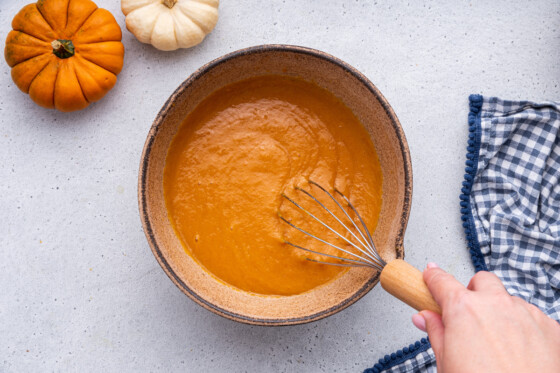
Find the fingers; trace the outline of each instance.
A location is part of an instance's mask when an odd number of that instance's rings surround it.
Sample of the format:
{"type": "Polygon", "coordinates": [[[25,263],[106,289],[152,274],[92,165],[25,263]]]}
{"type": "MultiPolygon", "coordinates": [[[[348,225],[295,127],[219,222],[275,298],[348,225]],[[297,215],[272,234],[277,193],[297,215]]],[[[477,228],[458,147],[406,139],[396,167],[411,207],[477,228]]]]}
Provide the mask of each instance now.
{"type": "Polygon", "coordinates": [[[412,315],[412,321],[415,326],[420,330],[424,332],[426,332],[426,323],[424,317],[419,313],[412,315]]]}
{"type": "Polygon", "coordinates": [[[437,302],[443,310],[446,304],[449,299],[453,299],[458,293],[466,291],[465,287],[460,283],[451,275],[447,273],[432,263],[430,263],[423,273],[424,280],[436,302],[437,302]]]}
{"type": "Polygon", "coordinates": [[[501,281],[495,274],[485,271],[478,271],[471,279],[467,287],[467,289],[475,291],[480,291],[500,293],[505,293],[506,290],[501,281]]]}
{"type": "Polygon", "coordinates": [[[423,311],[418,314],[424,319],[425,326],[425,330],[428,334],[432,347],[437,357],[443,353],[444,331],[444,327],[441,316],[435,312],[429,311],[423,311]]]}
{"type": "Polygon", "coordinates": [[[433,349],[436,356],[436,361],[441,361],[441,356],[443,355],[444,339],[444,326],[440,315],[431,311],[423,311],[412,316],[412,321],[415,326],[422,331],[427,332],[433,349]]]}

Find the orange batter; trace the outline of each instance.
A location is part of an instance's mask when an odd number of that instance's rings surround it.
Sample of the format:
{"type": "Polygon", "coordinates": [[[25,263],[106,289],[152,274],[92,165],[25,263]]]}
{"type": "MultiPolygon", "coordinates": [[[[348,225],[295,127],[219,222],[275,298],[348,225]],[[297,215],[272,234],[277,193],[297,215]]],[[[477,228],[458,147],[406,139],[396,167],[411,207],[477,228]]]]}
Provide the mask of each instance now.
{"type": "Polygon", "coordinates": [[[294,189],[295,184],[311,191],[324,201],[328,199],[306,181],[311,179],[328,188],[335,186],[351,199],[373,233],[381,206],[382,175],[377,155],[368,134],[359,121],[343,103],[329,92],[303,80],[278,76],[266,76],[247,80],[227,86],[213,93],[185,118],[168,151],[164,173],[164,193],[169,218],[186,251],[216,277],[240,289],[260,294],[291,295],[302,293],[336,278],[345,268],[313,263],[305,258],[326,259],[285,244],[284,239],[312,249],[335,254],[334,250],[298,232],[279,219],[279,212],[296,224],[332,241],[339,241],[295,208],[280,195],[284,192],[329,221],[326,213],[315,208],[302,193],[294,189]]]}

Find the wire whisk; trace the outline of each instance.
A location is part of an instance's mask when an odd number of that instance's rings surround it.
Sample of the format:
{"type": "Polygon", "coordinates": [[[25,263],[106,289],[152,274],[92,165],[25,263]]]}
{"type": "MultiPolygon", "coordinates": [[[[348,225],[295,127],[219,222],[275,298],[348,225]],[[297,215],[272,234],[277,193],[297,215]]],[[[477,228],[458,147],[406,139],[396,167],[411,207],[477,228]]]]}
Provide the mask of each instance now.
{"type": "Polygon", "coordinates": [[[351,258],[328,254],[303,247],[292,242],[285,240],[284,242],[289,245],[305,251],[341,261],[343,263],[339,263],[306,258],[307,260],[323,264],[348,267],[371,267],[381,271],[386,264],[377,251],[370,232],[361,216],[347,197],[338,189],[334,187],[334,192],[338,194],[345,202],[360,222],[359,226],[337,199],[325,188],[312,180],[308,180],[309,184],[316,186],[331,199],[353,225],[354,230],[342,221],[332,210],[327,207],[312,194],[299,186],[295,186],[295,189],[303,193],[310,198],[331,216],[354,238],[355,242],[349,239],[326,223],[300,204],[295,201],[284,193],[280,195],[305,213],[358,251],[354,252],[341,247],[319,237],[297,226],[278,212],[279,217],[286,223],[297,230],[319,241],[351,256],[351,258]]]}
{"type": "Polygon", "coordinates": [[[348,267],[370,267],[380,272],[380,281],[383,288],[388,292],[417,310],[431,310],[441,314],[441,309],[431,295],[425,283],[421,272],[401,259],[396,259],[386,262],[380,255],[376,248],[371,234],[362,218],[350,200],[338,189],[334,187],[334,193],[340,197],[358,220],[359,225],[339,200],[325,188],[312,180],[308,180],[309,184],[318,188],[336,204],[335,210],[340,210],[343,214],[336,214],[308,190],[295,186],[296,190],[304,194],[335,220],[343,230],[337,230],[306,208],[282,192],[281,196],[322,226],[347,243],[348,247],[342,247],[318,236],[298,226],[278,212],[279,218],[293,228],[304,234],[347,255],[344,256],[330,254],[299,245],[284,239],[285,243],[298,249],[324,257],[325,260],[306,258],[307,260],[321,264],[348,267]],[[335,259],[337,262],[328,261],[327,258],[335,259]],[[352,224],[344,223],[347,218],[352,224]]]}

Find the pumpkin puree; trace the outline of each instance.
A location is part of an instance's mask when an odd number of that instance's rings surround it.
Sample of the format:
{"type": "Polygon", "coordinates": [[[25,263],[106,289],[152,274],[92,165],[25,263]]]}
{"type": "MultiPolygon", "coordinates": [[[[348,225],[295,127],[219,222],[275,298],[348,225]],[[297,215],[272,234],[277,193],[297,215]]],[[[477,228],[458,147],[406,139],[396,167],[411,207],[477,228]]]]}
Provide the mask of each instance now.
{"type": "Polygon", "coordinates": [[[336,250],[302,234],[280,220],[278,213],[310,232],[344,246],[344,242],[316,223],[280,195],[284,192],[336,228],[336,223],[304,194],[295,189],[296,185],[310,191],[329,207],[333,207],[332,201],[317,188],[308,183],[309,178],[331,190],[335,186],[347,196],[357,208],[372,233],[375,228],[381,206],[382,175],[377,155],[369,135],[348,107],[326,90],[300,79],[277,76],[266,76],[245,80],[219,89],[204,100],[185,118],[168,151],[163,179],[165,199],[169,218],[186,251],[211,273],[223,281],[245,291],[270,295],[292,295],[301,293],[328,282],[341,275],[347,268],[315,263],[305,259],[328,260],[323,257],[286,245],[284,240],[319,251],[336,254],[336,250]]]}

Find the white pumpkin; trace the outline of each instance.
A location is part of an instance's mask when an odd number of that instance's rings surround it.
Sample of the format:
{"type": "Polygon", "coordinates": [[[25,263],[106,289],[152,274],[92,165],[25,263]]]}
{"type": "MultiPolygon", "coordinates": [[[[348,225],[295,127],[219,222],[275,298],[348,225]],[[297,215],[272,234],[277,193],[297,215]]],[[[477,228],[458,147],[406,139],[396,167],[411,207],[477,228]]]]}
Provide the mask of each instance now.
{"type": "Polygon", "coordinates": [[[192,47],[202,42],[206,35],[211,32],[217,23],[219,0],[121,0],[121,8],[126,17],[126,27],[140,42],[151,44],[158,49],[166,51],[192,47]]]}

